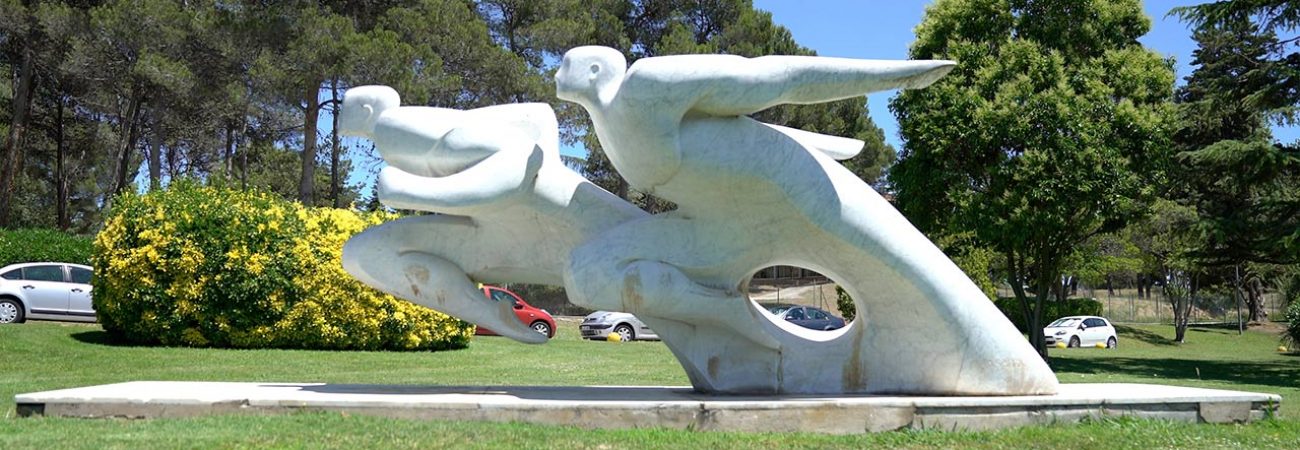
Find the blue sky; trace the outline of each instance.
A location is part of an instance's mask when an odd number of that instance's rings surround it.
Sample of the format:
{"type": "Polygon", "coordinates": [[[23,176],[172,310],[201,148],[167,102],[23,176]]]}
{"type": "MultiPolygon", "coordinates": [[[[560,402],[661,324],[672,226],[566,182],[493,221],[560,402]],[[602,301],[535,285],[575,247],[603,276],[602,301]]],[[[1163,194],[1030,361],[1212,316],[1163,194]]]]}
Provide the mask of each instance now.
{"type": "MultiPolygon", "coordinates": [[[[771,12],[775,22],[789,29],[797,42],[816,51],[823,56],[876,59],[906,59],[908,47],[914,39],[913,28],[920,22],[926,7],[932,1],[912,0],[754,0],[755,8],[771,12]]],[[[1149,48],[1174,59],[1180,85],[1193,68],[1190,64],[1192,52],[1196,47],[1190,36],[1191,32],[1185,24],[1167,14],[1173,7],[1203,3],[1195,1],[1149,0],[1144,2],[1144,9],[1152,21],[1152,30],[1139,40],[1149,48]]],[[[888,111],[888,101],[897,91],[888,91],[868,95],[869,113],[876,124],[884,130],[887,142],[901,150],[895,117],[888,111]]],[[[355,157],[353,173],[349,181],[363,183],[363,195],[368,195],[375,178],[371,171],[375,162],[355,157]]],[[[1300,140],[1300,128],[1274,128],[1275,139],[1285,142],[1300,140]]],[[[321,133],[327,133],[331,124],[327,112],[321,116],[321,133]]],[[[586,150],[579,148],[564,148],[561,153],[584,156],[586,150]]]]}
{"type": "MultiPolygon", "coordinates": [[[[754,0],[754,8],[772,12],[774,22],[788,28],[797,42],[816,51],[822,56],[879,59],[907,59],[907,48],[915,38],[913,28],[921,21],[925,8],[932,1],[910,0],[754,0]]],[[[1206,3],[1199,1],[1148,0],[1143,2],[1145,11],[1152,21],[1152,30],[1140,40],[1147,47],[1167,57],[1175,57],[1178,85],[1184,84],[1183,78],[1191,73],[1191,53],[1196,47],[1189,28],[1175,17],[1165,17],[1173,7],[1206,3]]],[[[901,148],[895,117],[888,111],[888,101],[897,91],[889,91],[868,95],[868,103],[871,117],[885,132],[886,140],[897,149],[901,148]]],[[[1279,141],[1290,142],[1300,139],[1300,128],[1274,128],[1274,135],[1279,141]]]]}

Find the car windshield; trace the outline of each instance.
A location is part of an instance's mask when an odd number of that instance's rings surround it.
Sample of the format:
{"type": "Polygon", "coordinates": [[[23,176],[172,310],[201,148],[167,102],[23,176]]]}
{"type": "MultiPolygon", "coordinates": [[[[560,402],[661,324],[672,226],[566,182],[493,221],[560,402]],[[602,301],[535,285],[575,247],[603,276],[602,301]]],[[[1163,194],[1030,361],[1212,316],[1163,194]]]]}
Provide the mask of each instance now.
{"type": "Polygon", "coordinates": [[[1067,327],[1075,325],[1080,321],[1076,318],[1063,318],[1055,321],[1048,325],[1048,327],[1067,327]]]}
{"type": "Polygon", "coordinates": [[[787,310],[792,307],[788,305],[780,305],[778,306],[771,306],[767,308],[769,312],[775,315],[780,315],[787,310]]]}

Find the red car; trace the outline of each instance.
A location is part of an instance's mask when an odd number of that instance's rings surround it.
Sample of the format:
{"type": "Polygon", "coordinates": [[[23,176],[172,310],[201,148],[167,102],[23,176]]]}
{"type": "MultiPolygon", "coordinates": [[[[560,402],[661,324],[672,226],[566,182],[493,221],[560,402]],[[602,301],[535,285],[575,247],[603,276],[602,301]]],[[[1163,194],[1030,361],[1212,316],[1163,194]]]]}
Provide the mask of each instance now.
{"type": "MultiPolygon", "coordinates": [[[[554,337],[556,324],[552,316],[546,311],[529,305],[516,294],[510,291],[500,287],[484,285],[482,289],[485,296],[499,302],[512,302],[517,318],[523,323],[549,338],[554,337]]],[[[494,331],[478,325],[475,335],[498,335],[494,331]]]]}

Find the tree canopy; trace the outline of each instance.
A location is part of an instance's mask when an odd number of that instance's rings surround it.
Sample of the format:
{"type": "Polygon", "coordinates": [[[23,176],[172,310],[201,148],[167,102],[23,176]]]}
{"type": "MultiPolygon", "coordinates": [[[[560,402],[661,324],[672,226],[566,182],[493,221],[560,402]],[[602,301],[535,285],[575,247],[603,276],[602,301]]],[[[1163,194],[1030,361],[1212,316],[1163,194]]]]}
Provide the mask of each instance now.
{"type": "MultiPolygon", "coordinates": [[[[583,165],[594,180],[655,211],[672,205],[629,191],[605,160],[580,109],[556,100],[549,78],[564,51],[575,46],[597,44],[621,49],[630,59],[679,53],[719,52],[753,56],[772,54],[812,54],[748,0],[698,1],[664,0],[553,0],[217,1],[178,2],[163,0],[50,1],[0,0],[0,65],[13,79],[0,85],[0,133],[0,226],[56,226],[90,231],[99,225],[101,210],[117,192],[158,187],[177,177],[265,188],[310,205],[346,205],[367,187],[346,185],[349,171],[370,170],[347,156],[367,153],[364,148],[349,152],[345,141],[323,132],[343,90],[361,84],[389,84],[400,90],[405,103],[467,109],[502,103],[537,101],[552,103],[560,117],[566,143],[587,142],[591,155],[583,165]]],[[[778,108],[760,114],[759,120],[866,140],[869,146],[850,166],[869,181],[875,181],[894,155],[859,99],[824,105],[778,108]]]]}
{"type": "Polygon", "coordinates": [[[949,75],[927,89],[903,92],[890,104],[899,121],[904,148],[889,176],[901,211],[931,237],[971,232],[974,246],[989,247],[1004,258],[1006,279],[1022,302],[1034,342],[1045,356],[1039,316],[1050,286],[1058,284],[1070,253],[1090,237],[1120,229],[1126,222],[1138,218],[1154,195],[1153,180],[1163,176],[1158,163],[1167,152],[1173,116],[1169,103],[1173,85],[1172,63],[1136,42],[1151,26],[1137,0],[939,0],[928,8],[911,49],[913,59],[954,59],[959,65],[949,75]],[[1026,286],[1037,294],[1032,302],[1026,297],[1026,286]]]}
{"type": "Polygon", "coordinates": [[[1292,2],[1265,0],[1240,0],[1205,4],[1173,11],[1194,26],[1192,38],[1198,43],[1191,62],[1195,69],[1177,93],[1180,124],[1174,136],[1175,158],[1165,196],[1194,212],[1194,220],[1180,231],[1191,244],[1174,256],[1194,261],[1198,274],[1227,281],[1248,307],[1250,321],[1264,321],[1262,278],[1293,273],[1300,262],[1300,143],[1275,142],[1269,124],[1295,124],[1300,103],[1300,36],[1293,35],[1299,22],[1300,8],[1292,2]]]}

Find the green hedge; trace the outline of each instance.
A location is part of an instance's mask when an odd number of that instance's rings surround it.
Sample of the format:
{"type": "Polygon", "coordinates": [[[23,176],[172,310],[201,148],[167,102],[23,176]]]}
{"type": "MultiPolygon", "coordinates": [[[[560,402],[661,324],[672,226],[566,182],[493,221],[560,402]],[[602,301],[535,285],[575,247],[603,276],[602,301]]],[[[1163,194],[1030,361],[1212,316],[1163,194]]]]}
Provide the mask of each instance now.
{"type": "MultiPolygon", "coordinates": [[[[1050,299],[1045,301],[1042,317],[1045,325],[1061,317],[1086,315],[1101,316],[1103,311],[1103,304],[1098,300],[1091,298],[1068,298],[1063,302],[1056,301],[1050,299]]],[[[1023,332],[1028,331],[1019,300],[1013,297],[1000,297],[994,302],[999,310],[1023,332]]]]}
{"type": "Polygon", "coordinates": [[[341,249],[348,238],[369,226],[391,218],[383,214],[360,214],[346,209],[310,209],[261,193],[213,188],[180,181],[168,189],[141,196],[132,194],[118,197],[94,246],[94,305],[103,328],[115,337],[132,342],[164,345],[260,348],[431,350],[465,347],[472,333],[473,325],[368,288],[348,275],[341,267],[341,249]]]}
{"type": "Polygon", "coordinates": [[[1284,340],[1292,346],[1294,351],[1300,351],[1293,348],[1296,347],[1300,347],[1300,301],[1292,301],[1288,308],[1284,311],[1284,318],[1288,323],[1284,336],[1284,340]]]}
{"type": "Polygon", "coordinates": [[[63,262],[89,265],[92,251],[92,240],[88,237],[77,236],[53,229],[22,229],[18,230],[0,230],[0,268],[10,264],[32,262],[63,262]]]}

